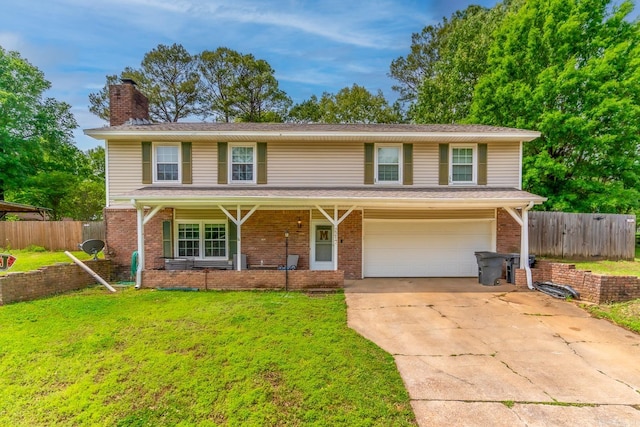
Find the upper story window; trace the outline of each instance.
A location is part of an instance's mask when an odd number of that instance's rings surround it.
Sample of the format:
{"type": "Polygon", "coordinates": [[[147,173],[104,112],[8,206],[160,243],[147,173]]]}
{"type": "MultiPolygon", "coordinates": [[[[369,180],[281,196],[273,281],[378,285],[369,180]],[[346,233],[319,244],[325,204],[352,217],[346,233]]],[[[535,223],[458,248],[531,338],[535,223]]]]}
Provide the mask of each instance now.
{"type": "Polygon", "coordinates": [[[256,155],[255,144],[230,144],[229,156],[230,172],[230,183],[256,183],[256,155]]]}
{"type": "Polygon", "coordinates": [[[477,162],[476,145],[451,145],[450,158],[450,172],[449,170],[450,182],[453,184],[476,184],[477,180],[477,162]]]}
{"type": "Polygon", "coordinates": [[[165,145],[166,144],[160,145],[155,145],[154,166],[154,182],[180,182],[180,148],[179,144],[165,145]]]}
{"type": "Polygon", "coordinates": [[[377,144],[375,152],[375,169],[376,183],[385,184],[383,183],[398,184],[402,181],[401,145],[383,145],[377,144]]]}

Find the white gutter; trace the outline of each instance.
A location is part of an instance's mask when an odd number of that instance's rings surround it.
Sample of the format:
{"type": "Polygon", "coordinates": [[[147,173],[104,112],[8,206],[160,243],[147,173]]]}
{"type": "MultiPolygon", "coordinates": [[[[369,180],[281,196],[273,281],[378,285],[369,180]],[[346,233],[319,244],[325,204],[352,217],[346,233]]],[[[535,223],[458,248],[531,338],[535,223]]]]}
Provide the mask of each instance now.
{"type": "Polygon", "coordinates": [[[532,200],[529,204],[523,207],[521,215],[518,215],[514,209],[509,207],[504,208],[514,219],[521,227],[521,233],[520,264],[519,268],[524,269],[527,277],[527,285],[529,289],[533,289],[532,275],[529,263],[529,254],[528,211],[533,207],[534,203],[532,200]]]}

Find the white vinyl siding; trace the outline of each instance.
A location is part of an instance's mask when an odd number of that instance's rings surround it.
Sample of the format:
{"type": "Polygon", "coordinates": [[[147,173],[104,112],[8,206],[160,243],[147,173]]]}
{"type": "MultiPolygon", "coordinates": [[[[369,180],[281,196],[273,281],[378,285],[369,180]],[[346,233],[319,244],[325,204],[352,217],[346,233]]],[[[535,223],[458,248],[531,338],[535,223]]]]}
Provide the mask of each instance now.
{"type": "Polygon", "coordinates": [[[413,164],[414,186],[436,186],[438,183],[438,173],[439,163],[438,159],[439,153],[437,144],[425,144],[413,143],[413,164]]]}
{"type": "Polygon", "coordinates": [[[174,214],[174,219],[179,221],[182,220],[215,220],[215,222],[221,221],[225,221],[227,218],[223,211],[218,209],[175,209],[174,214]]]}
{"type": "MultiPolygon", "coordinates": [[[[111,200],[111,196],[124,194],[132,191],[138,188],[142,187],[142,174],[141,170],[142,158],[141,142],[129,141],[131,142],[116,142],[108,141],[108,163],[107,178],[109,182],[109,193],[107,196],[110,205],[115,204],[111,200]]],[[[117,202],[121,204],[125,204],[128,202],[117,202]]]]}

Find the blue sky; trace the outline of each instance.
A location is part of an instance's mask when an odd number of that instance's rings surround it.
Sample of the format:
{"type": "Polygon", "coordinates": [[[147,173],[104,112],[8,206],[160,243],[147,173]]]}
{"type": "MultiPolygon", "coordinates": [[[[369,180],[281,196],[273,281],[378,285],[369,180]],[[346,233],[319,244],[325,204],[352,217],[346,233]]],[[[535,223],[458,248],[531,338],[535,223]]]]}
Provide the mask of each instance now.
{"type": "Polygon", "coordinates": [[[396,95],[390,88],[395,82],[387,76],[391,60],[409,53],[412,33],[418,32],[426,25],[437,23],[445,16],[472,3],[493,6],[497,1],[432,0],[140,0],[0,0],[0,46],[8,50],[15,50],[43,72],[53,86],[47,95],[70,104],[81,129],[75,132],[77,146],[84,151],[102,143],[82,135],[82,129],[104,126],[105,122],[88,112],[88,94],[103,88],[107,74],[118,74],[127,66],[138,67],[145,53],[162,44],[180,43],[193,54],[223,46],[266,60],[274,69],[281,88],[297,103],[326,91],[332,93],[356,83],[374,92],[380,88],[388,99],[395,99],[396,95]]]}

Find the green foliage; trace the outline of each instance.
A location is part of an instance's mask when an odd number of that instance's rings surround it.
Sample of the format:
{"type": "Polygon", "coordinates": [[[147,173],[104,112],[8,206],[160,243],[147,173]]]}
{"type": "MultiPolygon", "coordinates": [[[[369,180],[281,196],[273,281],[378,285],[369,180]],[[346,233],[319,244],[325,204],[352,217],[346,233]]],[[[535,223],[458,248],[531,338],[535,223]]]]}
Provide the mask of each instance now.
{"type": "MultiPolygon", "coordinates": [[[[503,20],[507,9],[502,3],[491,9],[473,5],[462,11],[455,12],[449,21],[445,18],[441,24],[425,27],[419,42],[423,45],[420,50],[412,47],[412,52],[421,51],[426,53],[423,61],[422,80],[418,88],[417,100],[409,110],[409,117],[417,123],[446,123],[459,122],[468,116],[473,96],[474,88],[478,80],[487,70],[487,57],[490,45],[493,41],[493,33],[503,20]]],[[[412,63],[407,58],[407,64],[412,63]]]]}
{"type": "Polygon", "coordinates": [[[0,400],[0,424],[5,425],[294,425],[346,425],[393,426],[416,425],[409,399],[391,356],[347,327],[344,294],[312,299],[301,293],[259,292],[205,292],[177,293],[126,289],[110,295],[96,288],[64,296],[6,306],[0,310],[0,388],[4,397],[0,400]]]}
{"type": "Polygon", "coordinates": [[[0,46],[0,200],[4,199],[5,192],[20,189],[30,177],[53,168],[68,168],[72,162],[77,149],[72,145],[72,132],[77,126],[68,104],[44,97],[44,93],[50,88],[50,84],[44,77],[43,73],[24,59],[16,52],[6,51],[0,46]]]}
{"type": "Polygon", "coordinates": [[[371,93],[364,87],[354,84],[351,88],[345,87],[335,94],[325,92],[319,101],[315,95],[308,100],[296,105],[290,110],[288,120],[293,122],[310,123],[396,123],[402,122],[402,115],[398,105],[390,106],[380,90],[375,95],[371,93]]]}
{"type": "Polygon", "coordinates": [[[609,0],[534,0],[524,2],[510,13],[496,33],[489,55],[489,72],[481,77],[476,87],[469,121],[487,124],[540,130],[544,136],[525,145],[524,188],[548,198],[545,209],[565,211],[626,213],[640,210],[640,84],[640,38],[638,22],[630,22],[625,19],[632,9],[632,3],[624,2],[616,9],[609,0]]]}
{"type": "Polygon", "coordinates": [[[150,120],[158,122],[175,122],[181,119],[197,115],[225,122],[238,121],[263,122],[270,121],[282,121],[291,102],[285,92],[280,89],[272,68],[265,60],[256,59],[253,55],[240,53],[224,47],[194,55],[189,54],[182,45],[175,44],[167,46],[161,44],[145,55],[139,69],[127,67],[118,75],[106,75],[106,85],[99,91],[89,95],[90,112],[105,120],[109,121],[109,85],[116,84],[123,78],[133,79],[142,93],[146,95],[149,101],[150,120]]]}

